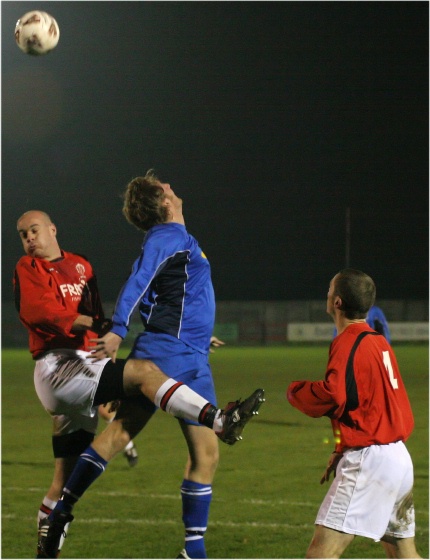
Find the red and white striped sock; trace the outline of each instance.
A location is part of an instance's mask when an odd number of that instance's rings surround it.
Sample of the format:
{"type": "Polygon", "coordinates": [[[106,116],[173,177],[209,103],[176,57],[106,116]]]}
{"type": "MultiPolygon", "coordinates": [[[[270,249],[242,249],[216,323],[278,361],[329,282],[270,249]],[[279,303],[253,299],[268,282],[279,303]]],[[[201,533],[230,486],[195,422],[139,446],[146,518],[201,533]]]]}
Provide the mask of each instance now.
{"type": "Polygon", "coordinates": [[[212,428],[214,414],[209,413],[218,409],[186,385],[182,383],[170,378],[161,385],[156,394],[154,401],[156,405],[166,412],[178,418],[184,418],[196,421],[212,428]]]}
{"type": "Polygon", "coordinates": [[[48,498],[45,495],[38,511],[37,520],[37,527],[39,527],[40,521],[41,521],[47,517],[52,511],[54,509],[57,502],[48,498]]]}

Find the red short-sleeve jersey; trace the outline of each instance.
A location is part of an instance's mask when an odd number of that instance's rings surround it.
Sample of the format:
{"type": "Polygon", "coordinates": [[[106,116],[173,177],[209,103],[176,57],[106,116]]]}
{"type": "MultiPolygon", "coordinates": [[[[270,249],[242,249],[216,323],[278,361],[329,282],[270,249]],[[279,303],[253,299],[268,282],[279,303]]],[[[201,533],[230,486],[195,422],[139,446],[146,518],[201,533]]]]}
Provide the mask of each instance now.
{"type": "Polygon", "coordinates": [[[16,265],[13,283],[16,306],[20,319],[29,332],[29,348],[34,358],[47,350],[58,348],[87,349],[90,338],[97,338],[96,333],[89,331],[71,332],[72,324],[79,314],[89,315],[95,318],[103,318],[103,312],[93,270],[89,262],[82,256],[62,251],[62,258],[52,261],[27,256],[23,256],[16,265]]]}
{"type": "Polygon", "coordinates": [[[336,450],[341,451],[347,447],[366,446],[374,444],[386,444],[401,440],[405,441],[412,432],[414,423],[411,407],[393,350],[384,337],[376,333],[365,323],[356,323],[350,325],[334,339],[330,347],[329,358],[324,381],[297,381],[290,384],[287,390],[287,398],[292,405],[311,417],[327,416],[331,419],[336,442],[336,450]]]}

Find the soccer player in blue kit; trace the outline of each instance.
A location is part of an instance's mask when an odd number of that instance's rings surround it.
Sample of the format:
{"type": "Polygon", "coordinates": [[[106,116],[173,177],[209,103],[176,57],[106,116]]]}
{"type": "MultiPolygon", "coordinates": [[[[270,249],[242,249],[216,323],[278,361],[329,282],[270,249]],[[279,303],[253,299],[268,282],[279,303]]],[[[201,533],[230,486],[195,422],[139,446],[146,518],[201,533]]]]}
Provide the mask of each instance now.
{"type": "MultiPolygon", "coordinates": [[[[209,404],[216,403],[215,389],[208,358],[215,317],[215,301],[209,262],[194,237],[187,232],[182,211],[182,200],[174,193],[169,184],[161,182],[150,169],[144,177],[137,177],[128,184],[124,197],[123,213],[129,222],[145,233],[141,254],[133,265],[131,273],[119,294],[112,319],[113,327],[103,337],[93,340],[94,346],[92,352],[95,359],[111,358],[114,362],[120,345],[127,334],[133,312],[138,308],[144,329],[135,340],[129,358],[152,360],[170,379],[171,387],[160,400],[160,407],[168,413],[179,382],[185,384],[208,401],[208,406],[202,409],[198,422],[178,417],[179,423],[188,447],[189,454],[181,487],[182,505],[182,517],[185,528],[185,546],[177,558],[207,558],[204,541],[212,495],[212,484],[219,458],[218,439],[233,444],[222,436],[223,414],[238,403],[231,403],[222,411],[209,404]],[[214,415],[209,424],[215,427],[219,421],[219,431],[208,427],[206,415],[214,415]]],[[[255,414],[264,400],[264,390],[258,389],[245,402],[250,414],[255,414]]],[[[158,408],[147,398],[144,407],[144,419],[140,418],[142,428],[158,408]]],[[[234,440],[242,438],[236,434],[234,440]]]]}
{"type": "MultiPolygon", "coordinates": [[[[103,338],[104,350],[99,348],[99,356],[115,355],[121,342],[127,333],[132,313],[138,307],[145,330],[137,336],[131,354],[133,358],[150,359],[175,381],[181,380],[212,403],[216,403],[215,390],[208,358],[209,347],[215,319],[215,301],[209,262],[194,237],[187,232],[182,211],[182,200],[174,193],[169,184],[162,182],[150,171],[145,177],[139,177],[130,182],[126,190],[123,212],[129,222],[146,233],[141,254],[134,264],[131,275],[121,290],[114,312],[112,330],[103,338]]],[[[214,431],[187,420],[179,420],[190,452],[181,489],[185,530],[185,547],[181,554],[185,558],[206,558],[204,539],[212,494],[212,483],[218,461],[218,441],[214,431]]],[[[148,420],[155,411],[155,406],[148,400],[148,420]]]]}

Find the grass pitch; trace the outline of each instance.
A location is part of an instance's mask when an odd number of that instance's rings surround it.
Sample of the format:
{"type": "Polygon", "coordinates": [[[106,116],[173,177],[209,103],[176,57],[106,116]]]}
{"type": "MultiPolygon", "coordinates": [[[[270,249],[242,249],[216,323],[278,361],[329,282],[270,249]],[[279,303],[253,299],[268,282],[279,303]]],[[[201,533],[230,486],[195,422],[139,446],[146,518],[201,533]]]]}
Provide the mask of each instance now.
{"type": "MultiPolygon", "coordinates": [[[[324,373],[329,348],[325,346],[290,346],[271,348],[221,348],[211,358],[219,404],[250,394],[258,386],[266,390],[266,401],[259,414],[245,430],[243,441],[232,447],[221,445],[221,458],[215,481],[206,545],[210,558],[303,558],[312,534],[315,515],[329,485],[320,486],[319,480],[333,446],[329,420],[308,418],[290,406],[285,397],[285,390],[290,381],[297,379],[321,379],[324,373]]],[[[139,452],[139,464],[131,470],[122,456],[116,457],[75,508],[75,518],[63,549],[62,558],[174,558],[183,547],[180,489],[187,450],[176,420],[159,411],[135,441],[139,452]]],[[[52,477],[51,420],[38,401],[33,384],[33,363],[27,350],[2,350],[2,558],[34,558],[36,545],[36,516],[38,508],[52,477]]],[[[416,542],[418,550],[425,559],[429,557],[428,520],[428,345],[395,345],[395,350],[415,414],[416,427],[407,444],[415,465],[416,542]]],[[[350,558],[384,558],[381,545],[364,538],[356,538],[345,554],[350,558]]]]}

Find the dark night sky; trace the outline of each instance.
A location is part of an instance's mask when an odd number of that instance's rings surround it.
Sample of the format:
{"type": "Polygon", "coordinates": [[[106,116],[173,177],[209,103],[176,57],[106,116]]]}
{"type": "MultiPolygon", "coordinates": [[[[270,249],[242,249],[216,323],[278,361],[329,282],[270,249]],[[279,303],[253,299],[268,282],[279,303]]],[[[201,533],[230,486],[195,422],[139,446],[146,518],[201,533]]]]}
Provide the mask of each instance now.
{"type": "Polygon", "coordinates": [[[330,278],[345,265],[345,214],[351,208],[350,266],[363,269],[376,279],[379,299],[428,297],[428,2],[35,2],[2,2],[2,298],[11,300],[11,278],[22,249],[15,222],[26,209],[47,210],[58,227],[61,247],[88,255],[97,272],[104,300],[114,300],[140,250],[142,236],[122,218],[120,195],[129,179],[153,167],[183,199],[187,229],[196,236],[211,263],[218,300],[249,299],[276,300],[325,298],[330,278]],[[47,11],[57,18],[61,33],[59,47],[44,57],[25,56],[14,43],[15,20],[34,7],[47,11]]]}

